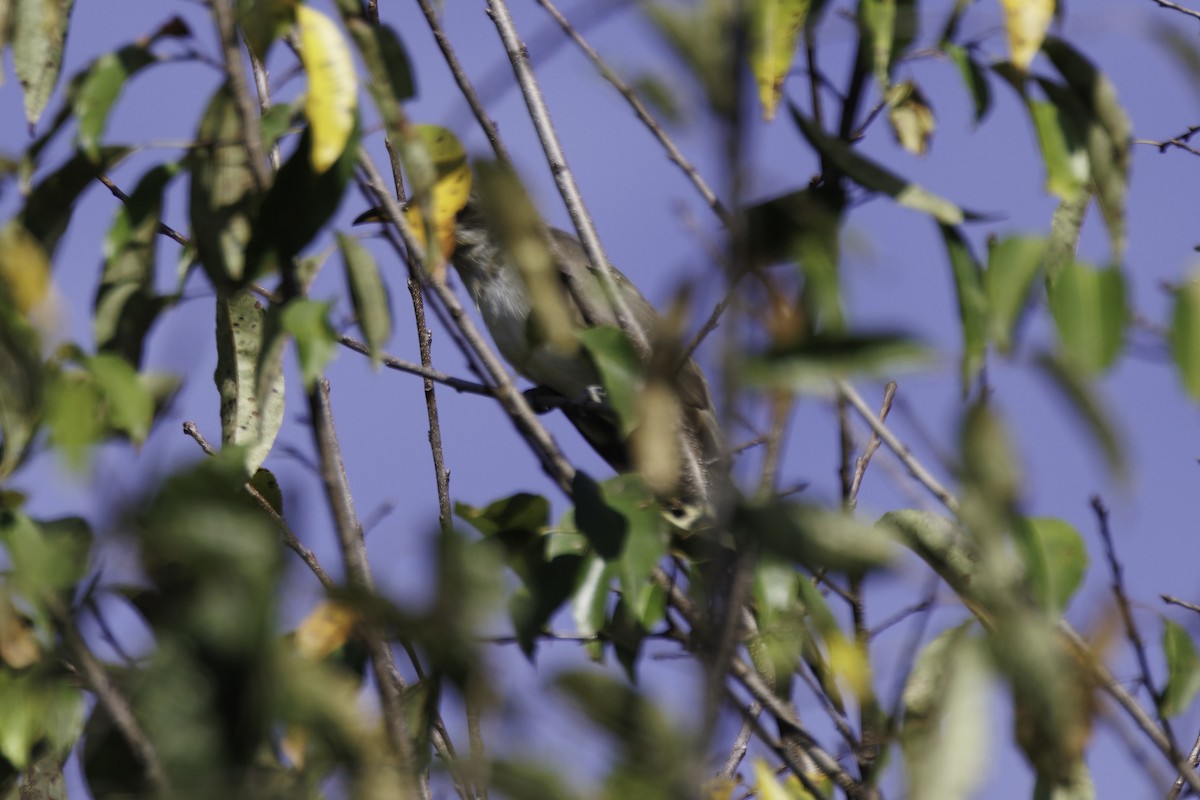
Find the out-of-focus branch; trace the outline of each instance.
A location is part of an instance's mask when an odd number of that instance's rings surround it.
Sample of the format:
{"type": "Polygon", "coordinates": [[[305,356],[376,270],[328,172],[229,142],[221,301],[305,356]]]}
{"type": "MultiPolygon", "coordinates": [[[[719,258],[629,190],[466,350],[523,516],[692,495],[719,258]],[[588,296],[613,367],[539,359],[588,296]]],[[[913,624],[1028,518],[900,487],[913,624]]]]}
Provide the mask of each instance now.
{"type": "Polygon", "coordinates": [[[246,151],[257,190],[263,191],[270,182],[265,153],[263,149],[259,114],[249,93],[242,58],[242,53],[236,27],[236,19],[231,0],[213,0],[211,4],[224,58],[224,66],[237,108],[242,121],[242,143],[246,151]]]}

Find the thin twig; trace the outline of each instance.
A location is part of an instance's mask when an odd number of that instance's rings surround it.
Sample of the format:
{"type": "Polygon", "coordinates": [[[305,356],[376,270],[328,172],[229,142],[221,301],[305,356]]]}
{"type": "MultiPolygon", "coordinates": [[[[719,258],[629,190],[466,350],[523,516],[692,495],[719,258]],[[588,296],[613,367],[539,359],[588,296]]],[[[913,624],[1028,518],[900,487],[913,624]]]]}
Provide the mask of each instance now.
{"type": "MultiPolygon", "coordinates": [[[[881,440],[877,433],[873,433],[861,456],[856,460],[854,473],[849,492],[849,507],[854,508],[857,504],[857,498],[867,469],[875,453],[881,445],[881,440]]],[[[894,381],[889,381],[885,387],[885,392],[878,418],[880,423],[885,423],[895,397],[897,385],[894,381]]]]}
{"type": "MultiPolygon", "coordinates": [[[[322,483],[334,521],[349,586],[370,592],[374,589],[361,528],[354,507],[334,424],[327,380],[322,379],[308,391],[308,404],[314,438],[318,453],[322,483]]],[[[401,685],[394,679],[398,676],[391,650],[377,625],[364,625],[364,635],[368,644],[383,712],[384,724],[389,742],[402,767],[422,796],[427,797],[428,789],[424,782],[418,779],[416,758],[405,722],[406,718],[400,693],[401,685]]]]}
{"type": "Polygon", "coordinates": [[[55,598],[47,598],[46,603],[56,623],[63,641],[80,671],[87,688],[93,693],[112,719],[117,729],[129,745],[135,757],[145,770],[146,776],[156,795],[163,797],[174,796],[168,779],[153,745],[142,729],[128,701],[111,681],[104,667],[91,651],[71,620],[68,610],[55,598]]]}
{"type": "Polygon", "coordinates": [[[508,166],[512,166],[512,161],[500,137],[498,129],[481,100],[478,93],[463,68],[442,26],[432,2],[428,0],[416,0],[459,89],[488,140],[498,160],[508,166]]]}
{"type": "Polygon", "coordinates": [[[745,713],[748,718],[743,724],[735,740],[728,758],[717,776],[728,781],[733,780],[739,767],[745,756],[753,733],[752,723],[748,719],[756,719],[762,710],[761,703],[754,702],[747,708],[745,713]]]}
{"type": "Polygon", "coordinates": [[[550,0],[536,0],[561,27],[566,35],[585,53],[603,77],[617,90],[630,106],[638,118],[659,142],[667,153],[669,160],[680,168],[712,210],[726,225],[730,225],[731,217],[714,192],[691,162],[685,157],[659,123],[650,113],[635,91],[614,72],[591,45],[550,0]]]}
{"type": "MultiPolygon", "coordinates": [[[[437,490],[440,528],[445,535],[452,534],[452,514],[449,487],[449,473],[445,466],[444,454],[436,395],[432,379],[427,377],[423,381],[428,424],[428,434],[437,490]]],[[[432,370],[431,342],[432,333],[426,324],[423,295],[419,282],[411,275],[407,283],[414,312],[414,319],[422,367],[432,370]]]]}
{"type": "MultiPolygon", "coordinates": [[[[244,487],[251,496],[279,527],[285,545],[300,557],[327,590],[334,588],[335,583],[322,566],[314,553],[302,543],[282,516],[258,490],[252,483],[247,482],[244,487]]],[[[191,421],[184,421],[183,426],[184,433],[193,439],[208,456],[215,456],[216,452],[202,434],[195,423],[191,421]]]]}
{"type": "Polygon", "coordinates": [[[1173,10],[1194,18],[1200,19],[1200,12],[1181,6],[1169,0],[1151,0],[1161,7],[1173,10]]]}
{"type": "Polygon", "coordinates": [[[911,452],[876,416],[853,386],[844,380],[838,379],[835,383],[839,392],[844,395],[854,409],[873,431],[888,447],[908,470],[910,474],[943,504],[951,512],[957,513],[958,501],[921,463],[911,452]]]}
{"type": "Polygon", "coordinates": [[[212,0],[211,5],[224,58],[224,66],[237,109],[241,119],[242,144],[246,151],[251,173],[258,191],[263,191],[270,182],[261,134],[260,117],[250,96],[245,75],[232,0],[212,0]]]}
{"type": "MultiPolygon", "coordinates": [[[[191,242],[189,238],[170,227],[160,221],[157,226],[157,232],[170,238],[179,244],[185,246],[191,242]]],[[[102,174],[96,177],[100,182],[108,188],[113,195],[124,204],[128,204],[130,197],[124,192],[110,179],[105,175],[102,174]]]]}
{"type": "Polygon", "coordinates": [[[1200,613],[1200,605],[1188,602],[1171,595],[1164,594],[1159,597],[1165,603],[1178,606],[1197,613],[1200,613]]]}

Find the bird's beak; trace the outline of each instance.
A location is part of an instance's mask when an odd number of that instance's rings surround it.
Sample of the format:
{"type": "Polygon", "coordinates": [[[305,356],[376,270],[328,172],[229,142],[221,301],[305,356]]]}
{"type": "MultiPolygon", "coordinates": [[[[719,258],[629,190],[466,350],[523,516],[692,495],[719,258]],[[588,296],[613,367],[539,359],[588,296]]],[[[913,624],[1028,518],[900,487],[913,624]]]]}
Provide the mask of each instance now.
{"type": "Polygon", "coordinates": [[[357,216],[353,221],[353,225],[359,225],[371,223],[385,223],[388,221],[383,208],[378,206],[366,211],[357,216]]]}

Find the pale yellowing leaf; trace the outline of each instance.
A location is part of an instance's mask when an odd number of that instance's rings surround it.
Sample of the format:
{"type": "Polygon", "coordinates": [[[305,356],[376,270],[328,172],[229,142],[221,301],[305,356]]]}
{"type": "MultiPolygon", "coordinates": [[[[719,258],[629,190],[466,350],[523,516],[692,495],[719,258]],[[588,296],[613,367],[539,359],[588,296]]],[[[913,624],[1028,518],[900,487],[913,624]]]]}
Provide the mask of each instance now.
{"type": "Polygon", "coordinates": [[[682,413],[678,397],[670,387],[659,381],[653,381],[640,393],[637,403],[639,425],[633,432],[631,447],[635,467],[642,476],[649,490],[656,493],[666,493],[678,486],[680,469],[678,445],[679,430],[682,413]]]}
{"type": "Polygon", "coordinates": [[[750,37],[750,64],[757,83],[765,120],[773,119],[782,95],[783,83],[790,69],[798,37],[803,27],[809,10],[810,0],[754,0],[750,5],[751,18],[750,37]]]}
{"type": "Polygon", "coordinates": [[[325,172],[340,158],[354,129],[357,100],[356,75],[352,55],[344,37],[335,23],[325,15],[306,6],[299,6],[296,10],[301,59],[309,80],[304,112],[312,132],[311,162],[316,173],[325,172]]]}
{"type": "Polygon", "coordinates": [[[51,287],[50,264],[48,257],[36,238],[18,223],[9,223],[0,233],[0,279],[4,284],[3,291],[8,295],[17,311],[26,316],[47,297],[51,287]]]}
{"type": "Polygon", "coordinates": [[[936,127],[936,122],[933,111],[925,97],[916,84],[908,81],[889,87],[886,98],[889,106],[888,117],[894,134],[899,144],[906,150],[915,155],[924,156],[928,150],[929,142],[936,127]]]}
{"type": "Polygon", "coordinates": [[[1055,0],[1001,0],[1010,50],[1010,59],[1014,66],[1022,72],[1027,72],[1032,61],[1041,47],[1054,15],[1055,7],[1055,0]]]}
{"type": "Polygon", "coordinates": [[[431,228],[438,243],[439,259],[429,255],[428,261],[436,278],[441,280],[444,275],[444,265],[455,249],[455,225],[457,216],[469,199],[472,182],[472,176],[465,149],[453,132],[440,126],[422,124],[413,126],[422,161],[432,168],[432,181],[426,197],[418,184],[420,176],[413,175],[414,189],[414,201],[405,210],[407,221],[421,245],[428,248],[426,231],[431,228]],[[427,226],[423,206],[429,206],[431,219],[427,226]]]}
{"type": "Polygon", "coordinates": [[[341,604],[330,601],[323,601],[300,624],[294,633],[294,640],[297,651],[304,657],[314,660],[320,660],[342,647],[352,635],[359,621],[359,615],[353,610],[341,604]]]}

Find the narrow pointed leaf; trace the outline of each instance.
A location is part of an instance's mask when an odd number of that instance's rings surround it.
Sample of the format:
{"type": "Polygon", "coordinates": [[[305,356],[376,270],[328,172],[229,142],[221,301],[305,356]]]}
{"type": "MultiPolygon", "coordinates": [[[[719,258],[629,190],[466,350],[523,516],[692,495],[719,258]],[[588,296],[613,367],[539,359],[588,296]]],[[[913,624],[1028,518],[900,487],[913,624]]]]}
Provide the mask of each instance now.
{"type": "Polygon", "coordinates": [[[967,88],[973,103],[975,124],[979,125],[990,110],[992,101],[991,90],[988,82],[986,70],[974,59],[966,48],[955,44],[943,44],[943,50],[954,61],[967,88]]]}
{"type": "Polygon", "coordinates": [[[1111,415],[1103,403],[1093,382],[1089,381],[1070,365],[1051,356],[1043,355],[1037,359],[1037,365],[1048,378],[1072,410],[1072,417],[1082,422],[1105,457],[1106,465],[1119,478],[1124,478],[1126,471],[1124,448],[1111,415]]]}
{"type": "Polygon", "coordinates": [[[1016,532],[1015,539],[1026,566],[1026,577],[1038,605],[1054,618],[1061,616],[1085,577],[1088,566],[1088,554],[1082,537],[1072,524],[1060,519],[1040,517],[1026,519],[1016,532]]]}
{"type": "Polygon", "coordinates": [[[125,84],[132,76],[157,60],[146,43],[130,45],[101,56],[91,65],[73,97],[73,110],[78,122],[77,136],[80,148],[85,154],[94,159],[98,156],[99,141],[105,130],[110,112],[125,84]]]}
{"type": "Polygon", "coordinates": [[[1057,277],[1050,285],[1048,292],[1051,311],[1066,358],[1074,367],[1087,376],[1102,372],[1112,365],[1122,349],[1128,320],[1125,281],[1122,270],[1116,265],[1100,271],[1072,260],[1061,269],[1057,277]]]}
{"type": "Polygon", "coordinates": [[[1200,276],[1192,276],[1174,292],[1174,307],[1169,337],[1172,357],[1189,396],[1194,400],[1200,401],[1200,276]]]}
{"type": "Polygon", "coordinates": [[[1000,352],[1007,354],[1013,350],[1017,325],[1028,305],[1035,278],[1042,266],[1046,244],[1043,239],[1032,237],[1007,237],[992,246],[988,258],[988,267],[983,279],[990,311],[990,325],[991,337],[1000,352]]]}
{"type": "Polygon", "coordinates": [[[1005,16],[1005,26],[1008,38],[1011,62],[1022,72],[1027,72],[1031,63],[1041,46],[1054,14],[1055,0],[1000,0],[1005,16]]]}
{"type": "Polygon", "coordinates": [[[375,103],[386,131],[399,131],[403,117],[401,104],[415,95],[415,89],[412,68],[406,51],[396,32],[386,24],[369,24],[359,17],[352,17],[347,22],[349,31],[367,68],[370,78],[367,87],[375,103]]]}
{"type": "Polygon", "coordinates": [[[1159,705],[1159,711],[1165,717],[1173,717],[1185,711],[1190,705],[1200,687],[1200,661],[1193,642],[1185,628],[1164,617],[1163,623],[1162,642],[1163,656],[1167,666],[1168,676],[1159,705]]]}
{"type": "Polygon", "coordinates": [[[782,94],[783,84],[791,67],[799,36],[808,14],[810,0],[754,0],[750,5],[750,64],[757,83],[765,120],[773,119],[782,94]]]}
{"type": "Polygon", "coordinates": [[[989,320],[988,301],[983,282],[983,270],[971,252],[968,244],[957,228],[941,225],[940,228],[954,278],[963,340],[963,350],[960,369],[962,390],[965,396],[971,384],[983,368],[986,352],[989,320]]]}
{"type": "Polygon", "coordinates": [[[392,322],[388,293],[377,264],[369,251],[355,238],[338,233],[337,240],[342,257],[351,298],[359,326],[369,348],[373,364],[378,367],[381,361],[381,350],[391,336],[392,322]]]}
{"type": "Polygon", "coordinates": [[[312,132],[310,156],[314,172],[323,173],[336,163],[349,144],[356,124],[357,92],[357,77],[349,48],[339,28],[330,18],[306,5],[299,5],[295,12],[299,30],[300,54],[309,81],[305,110],[312,132]]]}
{"type": "Polygon", "coordinates": [[[325,367],[337,352],[337,337],[327,318],[333,304],[303,299],[297,299],[288,303],[282,312],[281,321],[283,329],[295,339],[303,380],[307,389],[311,390],[316,381],[322,376],[325,367]]]}
{"type": "Polygon", "coordinates": [[[12,3],[12,34],[11,38],[14,68],[24,94],[25,118],[31,126],[36,124],[49,101],[59,77],[74,0],[7,0],[12,3]]]}

